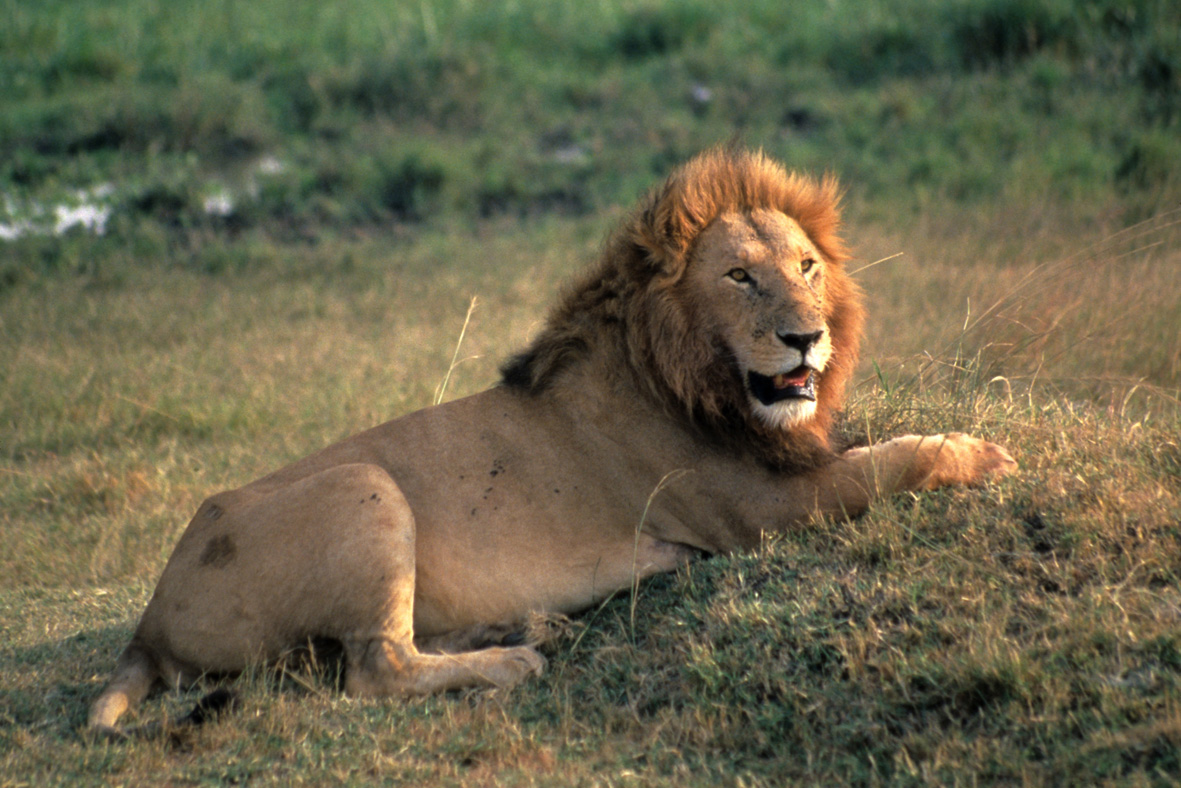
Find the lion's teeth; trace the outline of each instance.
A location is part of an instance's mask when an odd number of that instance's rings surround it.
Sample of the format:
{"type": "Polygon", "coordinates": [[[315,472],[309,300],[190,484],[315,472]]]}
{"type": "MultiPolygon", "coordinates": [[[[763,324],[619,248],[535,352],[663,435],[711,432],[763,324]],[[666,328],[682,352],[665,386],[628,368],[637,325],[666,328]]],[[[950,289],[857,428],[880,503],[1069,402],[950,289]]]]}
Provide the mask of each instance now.
{"type": "Polygon", "coordinates": [[[774,388],[779,389],[787,388],[789,384],[787,375],[780,373],[773,376],[772,381],[774,388]]]}

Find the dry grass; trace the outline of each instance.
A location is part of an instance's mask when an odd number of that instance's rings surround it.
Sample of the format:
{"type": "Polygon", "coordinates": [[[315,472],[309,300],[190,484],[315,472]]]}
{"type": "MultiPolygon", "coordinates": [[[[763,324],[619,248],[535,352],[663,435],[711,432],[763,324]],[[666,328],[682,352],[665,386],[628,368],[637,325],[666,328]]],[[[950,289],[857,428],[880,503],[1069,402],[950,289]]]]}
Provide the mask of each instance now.
{"type": "Polygon", "coordinates": [[[869,267],[859,276],[870,297],[871,323],[866,355],[891,372],[891,381],[922,387],[926,378],[956,377],[955,365],[973,368],[972,388],[980,389],[995,378],[1008,395],[1027,397],[1030,392],[1106,404],[1126,414],[1169,413],[1177,407],[1181,380],[1181,301],[1176,296],[1181,286],[1181,213],[1171,212],[1122,230],[1088,232],[1080,237],[1063,231],[1065,226],[1014,214],[960,216],[953,207],[944,223],[935,229],[925,221],[898,233],[883,234],[875,227],[857,240],[869,267]],[[878,265],[873,261],[899,254],[878,265]]]}

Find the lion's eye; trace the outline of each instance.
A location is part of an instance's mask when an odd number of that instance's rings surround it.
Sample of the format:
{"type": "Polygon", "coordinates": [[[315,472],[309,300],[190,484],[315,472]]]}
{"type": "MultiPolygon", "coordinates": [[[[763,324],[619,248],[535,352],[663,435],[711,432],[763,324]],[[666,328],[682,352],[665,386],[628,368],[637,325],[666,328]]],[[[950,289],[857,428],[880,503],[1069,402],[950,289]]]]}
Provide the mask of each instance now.
{"type": "Polygon", "coordinates": [[[742,268],[734,268],[727,272],[728,277],[737,282],[744,282],[749,281],[750,277],[747,271],[742,268]]]}
{"type": "Polygon", "coordinates": [[[814,259],[810,258],[807,258],[800,262],[800,269],[803,274],[809,273],[814,267],[816,263],[814,259]]]}

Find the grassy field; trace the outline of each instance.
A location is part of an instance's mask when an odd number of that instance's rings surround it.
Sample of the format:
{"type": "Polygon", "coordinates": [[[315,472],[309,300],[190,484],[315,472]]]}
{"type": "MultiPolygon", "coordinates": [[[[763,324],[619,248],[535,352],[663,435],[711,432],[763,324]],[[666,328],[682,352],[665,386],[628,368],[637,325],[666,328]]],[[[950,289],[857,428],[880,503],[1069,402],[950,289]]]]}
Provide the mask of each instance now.
{"type": "MultiPolygon", "coordinates": [[[[1175,785],[1181,781],[1181,162],[1181,10],[1165,0],[917,0],[786,4],[755,0],[738,11],[703,2],[515,3],[223,0],[166,5],[143,0],[0,2],[0,785],[405,784],[508,785],[1175,785]],[[550,629],[547,675],[510,692],[469,692],[397,704],[346,699],[327,666],[261,670],[235,681],[242,707],[227,719],[177,737],[89,745],[78,732],[191,512],[208,492],[243,483],[345,435],[431,403],[448,370],[472,298],[477,302],[445,394],[450,399],[491,385],[498,362],[528,339],[563,280],[596,255],[604,235],[643,190],[693,152],[733,138],[764,149],[796,168],[837,173],[847,188],[848,233],[872,313],[864,361],[842,429],[851,441],[915,431],[970,430],[1011,447],[1022,472],[986,488],[893,498],[853,522],[821,521],[769,541],[755,554],[704,561],[550,629]]],[[[150,700],[134,721],[162,720],[191,708],[200,690],[150,700]]]]}

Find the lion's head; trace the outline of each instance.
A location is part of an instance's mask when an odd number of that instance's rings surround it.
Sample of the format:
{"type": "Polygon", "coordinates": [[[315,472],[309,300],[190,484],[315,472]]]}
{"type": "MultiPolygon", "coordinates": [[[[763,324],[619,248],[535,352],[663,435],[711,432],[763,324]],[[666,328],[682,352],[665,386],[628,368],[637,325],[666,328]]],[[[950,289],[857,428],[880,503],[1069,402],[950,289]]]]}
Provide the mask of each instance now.
{"type": "Polygon", "coordinates": [[[614,356],[643,394],[682,414],[714,439],[758,452],[770,464],[781,467],[811,464],[828,451],[830,426],[856,362],[864,314],[858,291],[842,267],[849,255],[837,234],[839,223],[838,186],[831,177],[819,182],[787,171],[760,153],[715,150],[698,156],[674,172],[612,237],[601,261],[576,283],[530,347],[503,367],[504,384],[534,392],[543,390],[604,342],[615,348],[614,356]]]}

